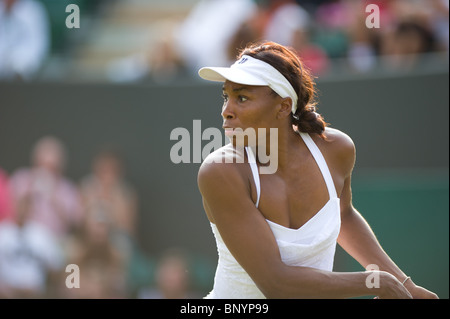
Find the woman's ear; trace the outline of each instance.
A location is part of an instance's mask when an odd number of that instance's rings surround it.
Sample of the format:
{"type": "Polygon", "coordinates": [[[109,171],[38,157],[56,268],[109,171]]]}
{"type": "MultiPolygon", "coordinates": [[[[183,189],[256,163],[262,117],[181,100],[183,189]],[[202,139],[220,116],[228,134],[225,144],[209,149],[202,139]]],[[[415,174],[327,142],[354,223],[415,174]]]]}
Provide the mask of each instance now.
{"type": "Polygon", "coordinates": [[[285,98],[282,98],[279,105],[279,110],[277,116],[278,119],[281,119],[290,116],[292,109],[292,99],[289,97],[285,98]]]}

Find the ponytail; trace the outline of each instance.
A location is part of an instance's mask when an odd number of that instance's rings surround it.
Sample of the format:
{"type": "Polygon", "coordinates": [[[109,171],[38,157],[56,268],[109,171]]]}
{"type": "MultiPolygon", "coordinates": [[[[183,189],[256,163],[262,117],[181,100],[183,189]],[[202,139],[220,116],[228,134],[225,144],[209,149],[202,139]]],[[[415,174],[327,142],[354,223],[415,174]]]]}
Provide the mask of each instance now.
{"type": "Polygon", "coordinates": [[[315,112],[315,107],[310,107],[312,108],[302,110],[292,115],[292,123],[296,126],[298,131],[308,133],[315,133],[323,137],[325,136],[323,134],[327,125],[327,124],[319,113],[315,112]],[[296,114],[301,113],[298,115],[296,114]]]}

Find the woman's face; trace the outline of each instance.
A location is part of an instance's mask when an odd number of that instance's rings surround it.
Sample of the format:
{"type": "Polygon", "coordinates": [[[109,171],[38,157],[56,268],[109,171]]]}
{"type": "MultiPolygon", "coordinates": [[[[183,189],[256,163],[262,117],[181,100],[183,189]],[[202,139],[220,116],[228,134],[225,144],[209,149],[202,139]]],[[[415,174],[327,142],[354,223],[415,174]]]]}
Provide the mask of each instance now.
{"type": "MultiPolygon", "coordinates": [[[[222,108],[223,126],[225,133],[228,137],[236,136],[236,134],[232,134],[231,129],[241,129],[244,131],[248,128],[255,129],[257,139],[258,128],[265,128],[267,134],[271,128],[275,128],[279,124],[276,122],[280,104],[283,99],[278,95],[273,93],[272,89],[267,86],[251,86],[234,83],[226,80],[223,87],[223,93],[224,103],[222,108]]],[[[233,142],[236,142],[234,138],[233,142]]]]}

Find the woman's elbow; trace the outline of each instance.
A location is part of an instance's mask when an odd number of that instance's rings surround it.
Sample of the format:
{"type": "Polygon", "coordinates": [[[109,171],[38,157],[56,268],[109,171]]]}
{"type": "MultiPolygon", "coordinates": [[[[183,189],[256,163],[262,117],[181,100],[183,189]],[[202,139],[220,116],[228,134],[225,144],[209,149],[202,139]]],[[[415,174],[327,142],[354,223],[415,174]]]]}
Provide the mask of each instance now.
{"type": "MultiPolygon", "coordinates": [[[[291,290],[292,280],[289,280],[289,275],[285,272],[281,271],[275,273],[258,284],[259,288],[266,298],[271,299],[286,299],[299,297],[300,291],[295,292],[291,290]]],[[[297,287],[298,291],[300,287],[297,287]]]]}
{"type": "Polygon", "coordinates": [[[310,299],[317,295],[318,291],[323,288],[324,283],[329,282],[330,278],[328,272],[324,272],[319,270],[306,267],[290,266],[284,265],[282,268],[275,272],[268,278],[260,283],[259,288],[266,298],[271,299],[310,299]]]}
{"type": "Polygon", "coordinates": [[[266,281],[263,285],[258,285],[260,290],[267,299],[283,299],[287,298],[283,290],[284,287],[278,283],[274,280],[268,280],[270,281],[266,281]]]}

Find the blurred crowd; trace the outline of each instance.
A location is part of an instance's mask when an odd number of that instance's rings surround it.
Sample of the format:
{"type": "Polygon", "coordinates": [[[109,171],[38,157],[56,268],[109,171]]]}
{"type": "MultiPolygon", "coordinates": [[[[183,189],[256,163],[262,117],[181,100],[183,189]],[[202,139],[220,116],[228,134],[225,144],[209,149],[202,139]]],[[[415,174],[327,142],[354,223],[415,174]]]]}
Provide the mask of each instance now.
{"type": "Polygon", "coordinates": [[[30,166],[17,169],[10,174],[0,168],[0,298],[186,298],[194,295],[189,276],[189,256],[181,250],[170,249],[162,256],[150,256],[142,251],[137,237],[138,201],[137,193],[126,179],[122,155],[115,150],[108,148],[98,152],[92,163],[92,171],[76,183],[64,174],[67,162],[67,152],[64,143],[54,136],[45,136],[38,140],[32,150],[30,166]],[[77,265],[78,272],[71,271],[69,265],[77,265]],[[78,288],[66,282],[79,283],[78,288]]]}
{"type": "Polygon", "coordinates": [[[169,35],[163,35],[156,50],[150,50],[148,56],[148,70],[159,76],[174,68],[173,65],[184,67],[195,72],[199,67],[209,65],[226,66],[233,62],[240,48],[251,42],[268,40],[292,47],[301,56],[305,63],[316,75],[326,74],[330,69],[332,59],[343,59],[351,72],[367,72],[379,66],[379,57],[385,57],[383,62],[387,68],[407,68],[414,67],[424,54],[434,52],[445,52],[444,58],[448,58],[449,0],[370,0],[365,1],[343,0],[322,0],[318,1],[292,0],[265,0],[261,1],[243,0],[206,0],[199,2],[186,19],[173,29],[169,35]],[[366,12],[367,4],[376,4],[380,11],[380,28],[370,28],[365,24],[371,12],[366,12]]]}
{"type": "MultiPolygon", "coordinates": [[[[251,42],[266,40],[277,42],[294,48],[314,74],[323,75],[333,71],[333,61],[340,61],[349,72],[368,72],[381,67],[388,69],[409,69],[421,63],[428,53],[443,53],[443,60],[448,64],[449,36],[449,0],[224,0],[199,0],[183,20],[177,19],[158,24],[158,38],[154,40],[146,52],[141,52],[112,61],[105,72],[110,81],[133,81],[152,78],[162,81],[184,74],[194,75],[199,67],[209,65],[225,66],[233,62],[239,49],[251,42]],[[366,10],[368,4],[376,4],[380,11],[380,28],[370,28],[365,23],[371,13],[366,10]]],[[[50,30],[52,26],[47,15],[49,0],[0,0],[0,79],[32,79],[38,72],[50,54],[51,43],[50,30]]],[[[90,2],[114,5],[114,1],[93,0],[90,2]]],[[[84,0],[79,3],[90,3],[84,0]]]]}
{"type": "Polygon", "coordinates": [[[293,48],[316,76],[333,72],[333,65],[339,64],[342,70],[353,73],[369,72],[381,67],[388,70],[410,70],[423,62],[430,53],[440,56],[440,62],[448,64],[449,36],[449,0],[315,0],[203,0],[198,2],[184,20],[168,23],[166,30],[159,30],[160,37],[148,51],[118,61],[111,66],[110,79],[118,81],[139,80],[149,76],[160,81],[176,77],[182,72],[194,75],[201,66],[227,66],[234,62],[238,53],[246,44],[261,41],[273,41],[293,48]],[[379,10],[379,28],[371,28],[371,22],[377,12],[367,9],[368,4],[376,4],[379,10]]]}

